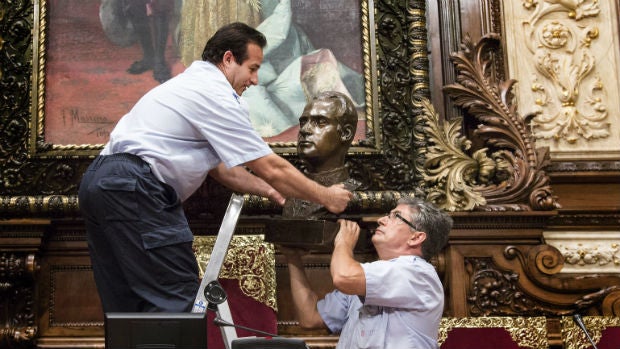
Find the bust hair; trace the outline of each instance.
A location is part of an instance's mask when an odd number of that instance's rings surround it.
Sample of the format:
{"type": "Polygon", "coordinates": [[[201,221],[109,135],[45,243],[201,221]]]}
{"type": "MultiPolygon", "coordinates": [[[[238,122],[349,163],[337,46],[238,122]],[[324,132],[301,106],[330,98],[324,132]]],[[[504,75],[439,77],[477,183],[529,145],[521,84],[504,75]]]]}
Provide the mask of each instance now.
{"type": "Polygon", "coordinates": [[[216,65],[221,63],[225,52],[230,50],[235,58],[237,64],[242,64],[248,58],[247,49],[248,44],[252,43],[264,48],[267,43],[265,36],[257,30],[241,22],[235,22],[224,26],[217,30],[215,34],[208,40],[202,54],[202,60],[210,62],[216,65]]]}
{"type": "MultiPolygon", "coordinates": [[[[352,126],[352,135],[354,136],[356,131],[358,118],[357,111],[353,102],[348,96],[340,92],[334,91],[325,91],[318,94],[313,100],[316,101],[334,101],[336,104],[336,114],[339,124],[339,131],[342,131],[342,128],[348,125],[352,126]]],[[[351,137],[352,142],[353,137],[351,137]]]]}

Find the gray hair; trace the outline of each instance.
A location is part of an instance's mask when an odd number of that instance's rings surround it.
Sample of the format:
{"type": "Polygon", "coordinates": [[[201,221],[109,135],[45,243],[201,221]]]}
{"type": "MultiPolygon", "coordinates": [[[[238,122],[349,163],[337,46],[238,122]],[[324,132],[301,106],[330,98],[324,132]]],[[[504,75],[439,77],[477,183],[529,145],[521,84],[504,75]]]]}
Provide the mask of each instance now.
{"type": "Polygon", "coordinates": [[[453,224],[453,220],[449,215],[432,204],[418,198],[410,197],[406,197],[398,200],[398,204],[404,204],[408,205],[413,213],[409,217],[417,231],[426,232],[426,239],[422,244],[422,258],[428,261],[439,253],[444,248],[448,241],[449,233],[453,224]]]}

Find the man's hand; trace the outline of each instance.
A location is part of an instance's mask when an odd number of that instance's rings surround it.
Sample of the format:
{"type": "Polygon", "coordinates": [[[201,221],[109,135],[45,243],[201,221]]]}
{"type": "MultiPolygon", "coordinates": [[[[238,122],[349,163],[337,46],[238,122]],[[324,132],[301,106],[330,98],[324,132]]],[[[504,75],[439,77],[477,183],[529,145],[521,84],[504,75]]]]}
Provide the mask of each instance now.
{"type": "Polygon", "coordinates": [[[341,243],[343,247],[347,248],[352,251],[356,244],[359,237],[360,229],[359,225],[355,222],[347,220],[341,219],[337,221],[340,225],[340,228],[334,240],[334,246],[339,246],[341,243]]]}
{"type": "Polygon", "coordinates": [[[358,224],[354,222],[340,219],[340,228],[334,240],[334,248],[330,265],[330,271],[335,288],[346,294],[355,295],[365,295],[366,289],[366,281],[364,271],[360,263],[354,259],[353,251],[359,236],[360,228],[358,224]]]}
{"type": "Polygon", "coordinates": [[[271,201],[281,206],[285,204],[286,199],[279,192],[273,188],[270,188],[267,192],[266,197],[271,201]]]}
{"type": "Polygon", "coordinates": [[[340,183],[331,186],[327,188],[328,194],[325,201],[323,205],[326,209],[333,213],[338,214],[344,211],[346,208],[353,195],[351,192],[345,189],[344,184],[340,183]]]}

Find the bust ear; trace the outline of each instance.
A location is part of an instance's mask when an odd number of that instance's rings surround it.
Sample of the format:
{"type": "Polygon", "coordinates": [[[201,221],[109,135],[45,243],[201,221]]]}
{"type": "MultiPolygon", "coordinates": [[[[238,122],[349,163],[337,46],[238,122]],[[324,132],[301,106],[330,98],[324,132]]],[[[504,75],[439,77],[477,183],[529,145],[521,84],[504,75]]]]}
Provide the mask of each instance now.
{"type": "Polygon", "coordinates": [[[346,125],[342,128],[341,137],[341,141],[346,142],[347,142],[353,139],[354,135],[353,131],[353,127],[350,125],[346,125]]]}

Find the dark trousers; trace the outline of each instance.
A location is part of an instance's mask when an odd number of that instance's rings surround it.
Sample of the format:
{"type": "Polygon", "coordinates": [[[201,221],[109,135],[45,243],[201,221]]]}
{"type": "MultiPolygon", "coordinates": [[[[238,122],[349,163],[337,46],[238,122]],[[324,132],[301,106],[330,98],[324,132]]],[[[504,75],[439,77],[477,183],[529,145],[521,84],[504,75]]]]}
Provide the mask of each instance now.
{"type": "Polygon", "coordinates": [[[95,280],[102,303],[104,312],[183,312],[191,310],[199,284],[197,263],[192,250],[193,236],[189,228],[182,206],[174,189],[158,180],[153,174],[148,163],[134,155],[122,153],[106,156],[98,156],[84,174],[79,191],[79,204],[86,223],[87,238],[95,280]]]}

